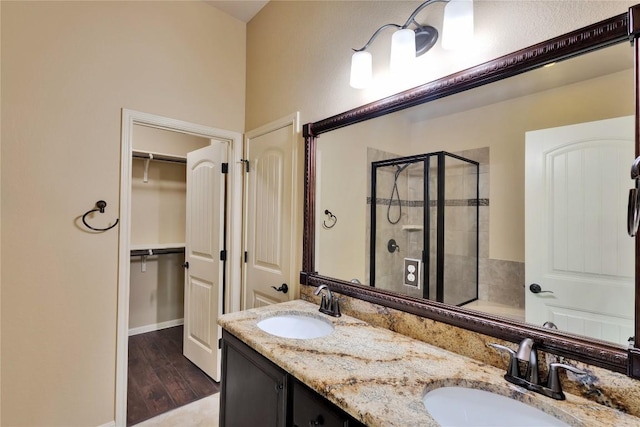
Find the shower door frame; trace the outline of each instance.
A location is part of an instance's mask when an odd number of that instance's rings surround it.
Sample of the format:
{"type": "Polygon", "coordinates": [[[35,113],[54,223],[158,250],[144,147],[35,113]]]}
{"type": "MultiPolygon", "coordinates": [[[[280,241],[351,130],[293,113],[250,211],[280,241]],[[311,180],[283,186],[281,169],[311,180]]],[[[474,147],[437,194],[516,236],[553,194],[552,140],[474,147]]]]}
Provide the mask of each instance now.
{"type": "MultiPolygon", "coordinates": [[[[370,197],[371,201],[370,214],[369,271],[369,287],[376,287],[376,258],[377,192],[377,169],[381,167],[422,162],[424,163],[423,182],[423,245],[421,257],[423,271],[421,275],[422,297],[430,300],[430,289],[431,251],[424,248],[430,246],[431,233],[430,218],[430,203],[431,187],[430,182],[431,158],[437,157],[437,169],[436,198],[437,202],[436,223],[436,299],[431,301],[444,302],[445,230],[445,181],[444,176],[445,162],[447,156],[473,165],[476,169],[476,202],[475,206],[476,226],[475,251],[476,264],[475,273],[475,298],[456,304],[460,306],[479,299],[479,174],[479,162],[445,151],[439,151],[423,154],[401,157],[371,162],[371,178],[370,197]]],[[[402,201],[398,194],[398,202],[401,207],[402,201]]]]}
{"type": "MultiPolygon", "coordinates": [[[[377,222],[376,217],[377,199],[377,168],[403,164],[423,162],[424,166],[423,179],[426,180],[429,173],[429,154],[422,154],[413,156],[401,157],[378,161],[371,162],[371,187],[370,228],[369,270],[369,285],[375,288],[376,275],[375,277],[376,233],[376,226],[377,222]]],[[[425,204],[425,208],[423,211],[423,247],[421,257],[423,266],[422,283],[421,282],[423,297],[429,299],[429,280],[426,273],[430,271],[429,258],[425,259],[425,252],[424,248],[425,242],[429,242],[430,234],[428,225],[427,203],[429,195],[429,187],[424,181],[423,190],[423,200],[425,204]]],[[[402,201],[399,196],[399,204],[401,207],[402,201]]]]}

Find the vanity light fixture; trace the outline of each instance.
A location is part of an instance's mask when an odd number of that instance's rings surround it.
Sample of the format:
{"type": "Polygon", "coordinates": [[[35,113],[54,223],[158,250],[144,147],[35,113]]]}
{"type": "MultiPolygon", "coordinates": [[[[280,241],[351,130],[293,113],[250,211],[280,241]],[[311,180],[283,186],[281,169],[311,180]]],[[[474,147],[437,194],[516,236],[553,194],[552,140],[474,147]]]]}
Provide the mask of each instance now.
{"type": "Polygon", "coordinates": [[[361,49],[355,49],[352,57],[350,83],[352,87],[359,89],[368,87],[372,81],[372,56],[366,50],[383,29],[394,27],[398,30],[393,34],[390,59],[390,70],[394,73],[404,70],[411,66],[417,56],[421,56],[433,47],[438,39],[438,31],[435,27],[428,25],[421,25],[415,21],[416,15],[427,6],[434,3],[442,2],[447,3],[445,7],[442,34],[442,49],[452,50],[458,48],[473,37],[473,0],[427,0],[417,7],[402,26],[397,24],[386,24],[377,29],[366,44],[361,49]]]}

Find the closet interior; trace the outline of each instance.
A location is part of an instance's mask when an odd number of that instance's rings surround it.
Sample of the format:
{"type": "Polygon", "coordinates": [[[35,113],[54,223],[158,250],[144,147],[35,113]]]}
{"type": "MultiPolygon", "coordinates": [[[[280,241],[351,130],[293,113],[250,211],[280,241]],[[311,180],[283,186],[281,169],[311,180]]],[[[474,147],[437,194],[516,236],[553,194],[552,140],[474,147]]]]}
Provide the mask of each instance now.
{"type": "Polygon", "coordinates": [[[131,211],[129,321],[128,425],[133,424],[161,413],[204,396],[193,393],[193,399],[185,398],[185,392],[203,387],[199,385],[194,385],[194,381],[211,381],[214,387],[204,387],[211,394],[217,390],[216,383],[199,370],[204,378],[197,379],[190,364],[182,354],[182,329],[184,313],[186,198],[186,153],[210,145],[210,139],[135,124],[132,147],[131,211]],[[155,356],[159,367],[151,366],[147,356],[141,364],[139,359],[146,356],[138,351],[138,341],[161,350],[163,345],[175,346],[177,356],[172,356],[175,360],[164,360],[155,356]],[[161,335],[158,331],[174,328],[170,333],[173,342],[155,342],[161,335]],[[178,389],[182,396],[175,396],[171,393],[178,389]],[[171,384],[163,383],[167,377],[171,378],[171,384]],[[145,369],[136,369],[141,365],[145,369]]]}

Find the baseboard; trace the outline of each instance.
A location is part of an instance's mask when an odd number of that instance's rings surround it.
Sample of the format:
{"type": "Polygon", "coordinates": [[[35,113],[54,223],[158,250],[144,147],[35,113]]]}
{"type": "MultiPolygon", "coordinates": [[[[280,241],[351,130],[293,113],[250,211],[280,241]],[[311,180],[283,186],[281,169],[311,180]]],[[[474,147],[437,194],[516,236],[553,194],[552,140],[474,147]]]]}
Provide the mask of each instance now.
{"type": "Polygon", "coordinates": [[[116,426],[115,421],[111,421],[109,422],[99,426],[97,427],[114,427],[116,426]]]}
{"type": "Polygon", "coordinates": [[[185,320],[182,318],[180,319],[176,319],[159,323],[152,324],[134,328],[130,328],[128,331],[128,336],[131,336],[163,329],[183,325],[185,320]]]}

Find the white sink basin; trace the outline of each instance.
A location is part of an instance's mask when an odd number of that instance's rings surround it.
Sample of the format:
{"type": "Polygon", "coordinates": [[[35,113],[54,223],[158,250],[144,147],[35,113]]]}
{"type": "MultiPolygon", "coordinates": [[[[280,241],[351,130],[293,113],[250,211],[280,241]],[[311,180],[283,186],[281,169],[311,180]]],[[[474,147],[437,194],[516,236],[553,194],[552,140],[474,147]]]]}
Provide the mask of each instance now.
{"type": "Polygon", "coordinates": [[[530,426],[540,427],[547,426],[569,426],[566,423],[540,410],[513,399],[483,390],[461,387],[443,387],[432,390],[424,395],[423,402],[430,415],[439,423],[444,426],[511,426],[525,427],[530,426]]]}
{"type": "Polygon", "coordinates": [[[317,338],[328,335],[334,330],[334,326],[329,322],[319,318],[295,314],[284,314],[267,318],[257,323],[257,326],[264,331],[273,335],[286,338],[303,339],[308,339],[317,338]]]}

